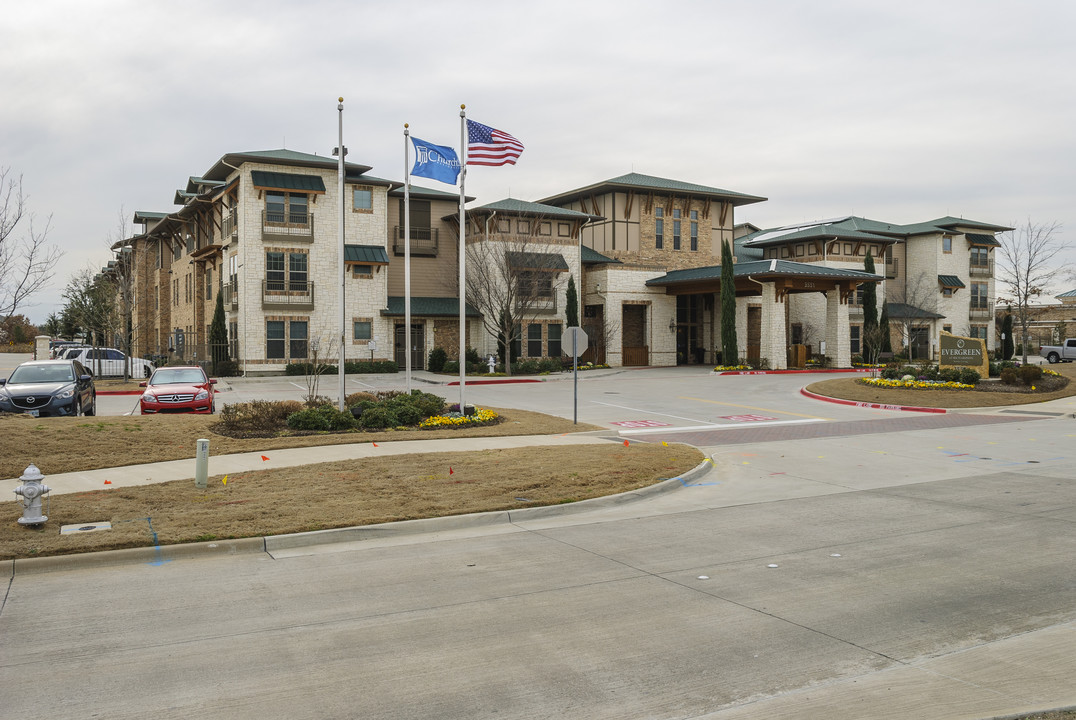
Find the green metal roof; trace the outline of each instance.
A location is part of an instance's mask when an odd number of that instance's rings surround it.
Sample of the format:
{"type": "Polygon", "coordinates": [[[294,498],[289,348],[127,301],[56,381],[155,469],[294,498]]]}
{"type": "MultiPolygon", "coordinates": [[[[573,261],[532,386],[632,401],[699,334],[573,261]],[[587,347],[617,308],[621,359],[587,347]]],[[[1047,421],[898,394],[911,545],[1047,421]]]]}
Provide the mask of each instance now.
{"type": "Polygon", "coordinates": [[[371,264],[386,265],[390,262],[385,248],[380,246],[349,244],[345,244],[344,249],[345,264],[371,264]]]}
{"type": "Polygon", "coordinates": [[[272,172],[255,170],[251,172],[253,187],[277,190],[291,190],[322,193],[326,191],[324,183],[320,176],[312,175],[272,172]]]}
{"type": "Polygon", "coordinates": [[[967,286],[960,280],[960,278],[954,275],[938,275],[938,281],[941,287],[946,288],[963,288],[967,286]]]}
{"type": "Polygon", "coordinates": [[[979,246],[1000,247],[1001,243],[993,236],[983,234],[967,233],[965,236],[969,243],[979,246]]]}
{"type": "Polygon", "coordinates": [[[886,304],[887,313],[889,318],[912,319],[940,319],[945,317],[944,315],[907,304],[901,303],[891,302],[886,304]]]}
{"type": "Polygon", "coordinates": [[[135,211],[133,222],[138,223],[144,223],[163,219],[169,214],[165,212],[143,211],[135,211]]]}
{"type": "Polygon", "coordinates": [[[480,214],[505,213],[517,215],[538,216],[549,219],[584,220],[604,219],[600,216],[590,215],[585,213],[556,206],[508,198],[485,205],[467,209],[467,214],[480,214]]]}
{"type": "Polygon", "coordinates": [[[581,248],[581,262],[584,264],[611,263],[622,264],[620,260],[607,257],[584,245],[581,248]]]}
{"type": "MultiPolygon", "coordinates": [[[[423,297],[411,297],[411,311],[413,316],[434,317],[459,317],[459,298],[423,297]]],[[[387,308],[381,311],[382,316],[405,316],[404,297],[400,296],[388,296],[387,301],[387,308]]],[[[481,313],[468,303],[466,307],[466,316],[471,317],[481,317],[481,313]]]]}
{"type": "Polygon", "coordinates": [[[562,271],[568,271],[569,267],[562,255],[555,253],[521,252],[505,251],[505,257],[511,268],[521,270],[562,271]]]}
{"type": "Polygon", "coordinates": [[[1055,298],[1063,298],[1076,297],[1076,289],[1063,293],[1055,296],[1055,298]]]}
{"type": "MultiPolygon", "coordinates": [[[[412,184],[410,188],[410,197],[417,198],[435,200],[455,200],[458,204],[459,196],[459,192],[448,192],[441,190],[428,188],[417,186],[412,184]]],[[[401,182],[399,186],[394,188],[389,194],[394,197],[398,197],[402,198],[404,194],[403,184],[401,182]]],[[[465,201],[469,202],[475,199],[473,196],[467,196],[465,201]]]]}
{"type": "Polygon", "coordinates": [[[749,195],[714,187],[636,173],[633,172],[584,187],[571,190],[543,199],[542,203],[563,203],[579,197],[592,195],[614,190],[654,191],[688,195],[704,196],[731,202],[735,206],[765,201],[765,197],[749,195]]]}
{"type": "MultiPolygon", "coordinates": [[[[338,167],[337,157],[324,156],[283,149],[274,150],[248,151],[236,153],[229,153],[220,158],[202,177],[207,180],[221,180],[226,178],[233,172],[234,168],[248,162],[329,169],[338,167]]],[[[370,166],[345,161],[345,174],[361,174],[371,170],[370,166]]]]}
{"type": "MultiPolygon", "coordinates": [[[[751,276],[760,278],[769,277],[807,277],[823,279],[856,279],[864,281],[882,281],[882,276],[861,271],[834,268],[816,264],[771,259],[765,260],[734,263],[733,274],[735,278],[751,276]]],[[[707,280],[721,281],[721,265],[672,271],[661,277],[652,279],[645,283],[649,286],[665,286],[707,280]]]]}

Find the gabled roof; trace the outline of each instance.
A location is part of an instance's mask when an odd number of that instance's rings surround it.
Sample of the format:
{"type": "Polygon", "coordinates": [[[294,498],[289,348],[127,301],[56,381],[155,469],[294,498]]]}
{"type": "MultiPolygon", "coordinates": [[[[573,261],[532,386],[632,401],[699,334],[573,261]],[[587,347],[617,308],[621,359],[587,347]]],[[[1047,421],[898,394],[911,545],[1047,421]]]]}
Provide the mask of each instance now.
{"type": "Polygon", "coordinates": [[[728,202],[735,206],[743,205],[765,201],[765,197],[750,195],[714,187],[631,172],[627,174],[561,193],[545,198],[540,202],[554,204],[564,204],[580,197],[593,195],[616,190],[651,191],[687,196],[706,197],[728,202]]]}
{"type": "Polygon", "coordinates": [[[932,225],[950,230],[960,227],[977,229],[996,232],[1004,232],[1014,230],[1011,227],[1003,226],[962,218],[958,218],[950,216],[939,218],[920,225],[932,225]]]}
{"type": "MultiPolygon", "coordinates": [[[[247,162],[282,165],[298,167],[311,167],[323,169],[334,169],[339,166],[336,157],[315,155],[286,149],[249,151],[235,153],[229,153],[221,157],[202,177],[206,180],[223,180],[236,168],[247,162]]],[[[360,175],[370,170],[372,167],[354,163],[345,162],[345,174],[353,174],[360,175]]]]}
{"type": "MultiPolygon", "coordinates": [[[[834,239],[879,242],[897,242],[913,235],[948,233],[953,234],[958,232],[955,228],[973,228],[994,231],[1005,231],[1011,228],[955,218],[947,217],[926,222],[903,225],[883,222],[855,216],[846,216],[816,221],[800,223],[762,230],[742,236],[746,246],[764,247],[794,241],[817,239],[834,239]]],[[[993,236],[968,233],[967,238],[974,244],[999,246],[993,236]]]]}
{"type": "Polygon", "coordinates": [[[581,248],[580,260],[582,264],[598,264],[603,263],[622,264],[620,260],[608,257],[601,254],[584,244],[581,248]]]}
{"type": "Polygon", "coordinates": [[[569,270],[568,264],[560,253],[520,252],[505,251],[505,257],[510,267],[519,270],[555,271],[564,272],[569,270]]]}
{"type": "Polygon", "coordinates": [[[473,215],[491,214],[493,213],[540,217],[550,219],[579,220],[596,220],[605,219],[600,216],[592,215],[551,205],[508,198],[474,208],[467,209],[467,213],[473,215]]]}
{"type": "MultiPolygon", "coordinates": [[[[412,316],[424,316],[459,317],[459,298],[427,297],[411,297],[411,310],[412,316]]],[[[405,316],[405,299],[401,296],[388,296],[387,301],[387,308],[381,311],[381,316],[405,316]]],[[[466,315],[470,317],[481,317],[481,313],[469,303],[466,306],[466,315]]]]}
{"type": "MultiPolygon", "coordinates": [[[[863,281],[882,281],[882,276],[861,271],[836,268],[815,264],[772,259],[735,263],[733,267],[733,278],[747,277],[764,278],[787,277],[807,277],[823,279],[855,279],[863,281]]],[[[652,279],[645,283],[649,286],[665,286],[695,282],[702,280],[721,280],[721,265],[672,271],[661,277],[652,279]]]]}
{"type": "Polygon", "coordinates": [[[1076,298],[1076,289],[1063,293],[1053,297],[1060,299],[1061,298],[1076,298]]]}
{"type": "Polygon", "coordinates": [[[160,220],[166,217],[169,214],[165,212],[145,211],[135,211],[133,223],[144,223],[151,222],[155,220],[160,220]]]}
{"type": "Polygon", "coordinates": [[[908,304],[892,302],[886,304],[888,318],[913,319],[940,319],[945,317],[944,315],[908,304]]]}
{"type": "MultiPolygon", "coordinates": [[[[458,203],[459,197],[459,192],[448,192],[441,190],[428,188],[417,186],[412,184],[410,188],[410,196],[414,198],[433,200],[439,200],[454,201],[458,203]]],[[[401,183],[389,192],[390,196],[402,198],[404,194],[403,184],[401,183]]],[[[475,196],[466,196],[465,202],[469,202],[474,200],[475,196]]]]}

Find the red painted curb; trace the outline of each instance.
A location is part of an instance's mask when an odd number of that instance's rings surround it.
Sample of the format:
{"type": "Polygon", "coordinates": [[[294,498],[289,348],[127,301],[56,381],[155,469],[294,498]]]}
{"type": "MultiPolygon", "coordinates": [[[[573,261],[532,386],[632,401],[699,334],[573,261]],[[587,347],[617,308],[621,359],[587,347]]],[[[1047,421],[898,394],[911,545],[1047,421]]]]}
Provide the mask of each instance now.
{"type": "MultiPolygon", "coordinates": [[[[542,382],[541,380],[533,379],[504,379],[502,380],[468,380],[466,384],[469,385],[484,385],[497,384],[520,383],[535,383],[542,382]]],[[[459,386],[459,381],[448,382],[446,386],[459,386]]]]}
{"type": "Polygon", "coordinates": [[[869,368],[850,368],[846,369],[797,369],[775,370],[724,371],[716,373],[721,376],[730,375],[748,375],[771,374],[810,374],[843,373],[856,372],[860,373],[877,372],[879,369],[869,368]]]}
{"type": "Polygon", "coordinates": [[[871,403],[832,398],[810,392],[805,387],[800,390],[801,394],[812,399],[838,404],[852,406],[874,409],[879,409],[903,411],[928,413],[943,414],[949,412],[947,409],[909,406],[891,405],[880,403],[871,403]]]}

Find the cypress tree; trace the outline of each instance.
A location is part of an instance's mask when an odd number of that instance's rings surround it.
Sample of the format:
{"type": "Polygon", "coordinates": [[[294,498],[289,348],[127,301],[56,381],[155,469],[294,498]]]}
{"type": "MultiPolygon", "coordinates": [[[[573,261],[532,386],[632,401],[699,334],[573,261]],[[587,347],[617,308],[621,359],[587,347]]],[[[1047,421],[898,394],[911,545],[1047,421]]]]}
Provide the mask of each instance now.
{"type": "Polygon", "coordinates": [[[722,363],[726,365],[736,365],[739,360],[735,323],[736,319],[736,300],[733,261],[731,248],[727,240],[722,243],[721,264],[721,331],[722,363]]]}
{"type": "Polygon", "coordinates": [[[211,324],[209,341],[214,373],[218,372],[218,365],[229,360],[228,340],[223,303],[223,293],[218,290],[216,304],[211,324]]]}
{"type": "MultiPolygon", "coordinates": [[[[876,284],[872,282],[866,282],[863,288],[863,307],[864,313],[863,336],[863,344],[864,356],[867,362],[875,362],[879,351],[878,344],[878,322],[876,284]]],[[[875,271],[874,261],[869,248],[864,261],[864,271],[873,275],[875,271]]]]}
{"type": "Polygon", "coordinates": [[[881,316],[879,323],[879,328],[881,339],[880,351],[884,353],[892,353],[892,349],[888,311],[888,305],[887,301],[883,301],[881,316]]]}
{"type": "Polygon", "coordinates": [[[567,327],[579,327],[578,316],[578,297],[573,275],[569,275],[566,293],[566,315],[567,327]]]}
{"type": "Polygon", "coordinates": [[[1014,353],[1015,345],[1013,335],[1013,320],[1011,312],[1007,312],[1002,321],[1002,332],[1003,336],[1002,347],[1002,360],[1010,360],[1014,353]]]}

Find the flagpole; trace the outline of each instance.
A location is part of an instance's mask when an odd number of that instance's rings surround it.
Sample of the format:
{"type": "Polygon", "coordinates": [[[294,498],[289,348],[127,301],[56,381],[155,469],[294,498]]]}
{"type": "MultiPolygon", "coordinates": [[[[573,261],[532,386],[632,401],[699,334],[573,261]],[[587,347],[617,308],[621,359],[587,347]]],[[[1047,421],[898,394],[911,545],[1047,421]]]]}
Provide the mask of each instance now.
{"type": "Polygon", "coordinates": [[[404,160],[405,165],[404,222],[405,258],[404,270],[405,298],[405,356],[406,388],[408,396],[412,393],[411,307],[410,235],[409,204],[410,176],[409,153],[409,125],[405,122],[404,129],[404,143],[405,147],[404,160]]]}
{"type": "MultiPolygon", "coordinates": [[[[338,408],[342,413],[346,408],[345,379],[345,280],[346,276],[345,265],[345,231],[344,227],[345,215],[345,199],[344,195],[345,183],[343,128],[342,116],[343,110],[343,98],[340,96],[338,103],[338,185],[339,207],[338,254],[339,261],[340,309],[338,383],[338,408]]],[[[314,368],[311,372],[316,374],[318,368],[314,368]]]]}
{"type": "Polygon", "coordinates": [[[459,383],[460,391],[459,411],[462,415],[466,415],[466,404],[465,399],[466,389],[466,324],[465,317],[466,313],[465,234],[465,184],[467,168],[466,122],[465,105],[461,104],[460,116],[461,122],[460,128],[461,160],[459,222],[460,227],[459,236],[459,350],[458,362],[460,377],[459,383]]]}

